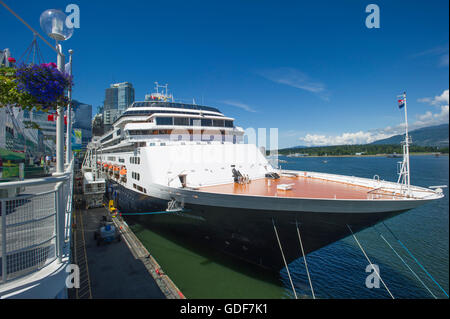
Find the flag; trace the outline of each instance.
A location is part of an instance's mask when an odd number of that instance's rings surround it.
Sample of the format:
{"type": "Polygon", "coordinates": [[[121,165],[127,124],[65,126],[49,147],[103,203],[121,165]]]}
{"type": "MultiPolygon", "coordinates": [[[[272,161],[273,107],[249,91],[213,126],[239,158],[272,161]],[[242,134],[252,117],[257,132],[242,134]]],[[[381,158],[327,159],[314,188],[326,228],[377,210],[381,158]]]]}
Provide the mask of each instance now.
{"type": "Polygon", "coordinates": [[[82,146],[82,131],[79,129],[73,129],[72,132],[72,150],[75,151],[80,151],[82,146]]]}
{"type": "Polygon", "coordinates": [[[399,99],[398,101],[398,105],[399,109],[403,108],[405,104],[405,100],[403,99],[399,99]]]}

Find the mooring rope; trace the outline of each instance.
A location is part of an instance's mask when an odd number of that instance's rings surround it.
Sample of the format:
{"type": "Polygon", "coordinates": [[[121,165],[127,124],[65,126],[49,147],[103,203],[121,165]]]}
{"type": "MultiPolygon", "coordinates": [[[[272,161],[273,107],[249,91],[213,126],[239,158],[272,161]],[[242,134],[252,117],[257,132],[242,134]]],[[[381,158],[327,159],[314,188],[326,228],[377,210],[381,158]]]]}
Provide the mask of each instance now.
{"type": "Polygon", "coordinates": [[[413,259],[422,269],[432,280],[444,293],[448,298],[449,296],[447,293],[439,284],[433,277],[422,265],[414,256],[409,250],[397,237],[387,225],[383,222],[383,224],[388,230],[392,235],[400,244],[407,252],[413,259]]]}
{"type": "MultiPolygon", "coordinates": [[[[347,226],[349,229],[353,237],[363,253],[370,265],[373,265],[369,258],[365,252],[363,248],[354,234],[350,226],[347,223],[347,226]]],[[[392,299],[395,299],[391,292],[390,291],[387,286],[382,279],[376,268],[372,266],[372,267],[380,280],[383,284],[392,299]]]]}
{"type": "Polygon", "coordinates": [[[282,248],[278,235],[276,227],[273,218],[272,221],[275,233],[278,243],[282,256],[287,272],[290,282],[295,298],[296,299],[298,299],[293,283],[289,270],[284,254],[282,248]]]}
{"type": "Polygon", "coordinates": [[[429,292],[436,300],[437,298],[432,292],[426,285],[419,277],[410,267],[406,262],[397,252],[391,245],[378,230],[376,231],[380,234],[379,235],[394,252],[404,264],[414,275],[417,279],[429,292]]]}
{"type": "Polygon", "coordinates": [[[303,257],[307,274],[311,290],[313,298],[314,299],[316,299],[315,296],[313,287],[309,272],[307,263],[302,242],[300,233],[297,220],[296,221],[296,226],[299,240],[303,257]]]}

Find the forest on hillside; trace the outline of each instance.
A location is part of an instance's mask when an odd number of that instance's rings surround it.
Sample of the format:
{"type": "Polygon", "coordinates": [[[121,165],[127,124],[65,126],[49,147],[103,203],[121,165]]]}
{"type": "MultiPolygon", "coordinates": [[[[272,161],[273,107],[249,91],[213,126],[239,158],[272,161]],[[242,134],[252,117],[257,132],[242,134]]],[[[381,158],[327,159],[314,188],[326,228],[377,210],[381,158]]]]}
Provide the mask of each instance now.
{"type": "MultiPolygon", "coordinates": [[[[401,145],[391,145],[365,144],[363,145],[344,145],[332,146],[310,147],[298,147],[281,149],[277,152],[281,155],[300,154],[311,156],[324,156],[326,155],[331,156],[354,155],[362,153],[362,155],[392,154],[402,154],[402,149],[401,145]]],[[[416,145],[410,145],[410,153],[436,153],[449,154],[449,147],[420,146],[416,145]]]]}

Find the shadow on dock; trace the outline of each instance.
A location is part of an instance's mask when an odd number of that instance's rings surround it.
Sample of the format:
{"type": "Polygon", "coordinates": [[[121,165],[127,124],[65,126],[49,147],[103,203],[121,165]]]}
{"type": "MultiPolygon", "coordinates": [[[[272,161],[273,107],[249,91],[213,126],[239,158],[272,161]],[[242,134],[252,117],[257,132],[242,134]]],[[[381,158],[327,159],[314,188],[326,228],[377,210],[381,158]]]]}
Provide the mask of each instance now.
{"type": "Polygon", "coordinates": [[[75,227],[83,227],[86,253],[90,284],[93,299],[105,298],[122,299],[165,299],[165,296],[140,259],[135,258],[125,242],[126,241],[114,242],[97,246],[97,242],[94,238],[94,232],[97,231],[102,217],[108,213],[105,208],[95,208],[97,209],[81,210],[82,224],[75,227]]]}

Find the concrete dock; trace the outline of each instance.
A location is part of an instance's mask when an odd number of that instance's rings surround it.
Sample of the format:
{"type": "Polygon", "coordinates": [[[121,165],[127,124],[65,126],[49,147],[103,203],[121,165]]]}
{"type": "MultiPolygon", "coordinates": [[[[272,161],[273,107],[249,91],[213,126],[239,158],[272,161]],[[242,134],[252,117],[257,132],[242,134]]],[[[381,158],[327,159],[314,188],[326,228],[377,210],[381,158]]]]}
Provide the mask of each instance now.
{"type": "Polygon", "coordinates": [[[117,218],[111,218],[121,233],[121,241],[108,243],[98,246],[93,233],[98,230],[102,216],[112,216],[105,207],[87,210],[81,209],[74,209],[74,231],[73,250],[74,262],[80,266],[80,279],[81,285],[79,289],[72,289],[71,298],[111,298],[126,299],[130,298],[179,299],[184,297],[178,289],[162,271],[157,263],[124,222],[117,218]]]}

